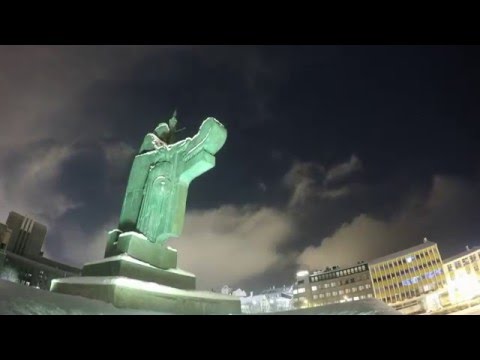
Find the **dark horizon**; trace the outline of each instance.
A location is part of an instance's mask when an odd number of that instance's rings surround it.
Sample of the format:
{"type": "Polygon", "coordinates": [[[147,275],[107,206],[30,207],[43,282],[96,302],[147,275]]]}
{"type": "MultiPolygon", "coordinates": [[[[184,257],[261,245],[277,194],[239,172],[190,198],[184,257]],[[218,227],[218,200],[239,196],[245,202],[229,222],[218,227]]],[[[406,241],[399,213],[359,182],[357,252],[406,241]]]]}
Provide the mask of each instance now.
{"type": "Polygon", "coordinates": [[[292,283],[297,269],[306,267],[321,268],[366,261],[421,243],[424,237],[437,243],[444,258],[479,244],[480,222],[480,149],[478,120],[480,113],[480,47],[476,46],[316,46],[0,46],[0,167],[0,223],[5,221],[10,210],[30,215],[48,225],[45,256],[77,266],[103,257],[107,231],[116,228],[131,162],[146,133],[177,111],[181,138],[194,135],[205,118],[212,115],[229,129],[226,144],[216,157],[216,167],[195,180],[190,186],[184,234],[169,244],[178,249],[180,268],[196,273],[201,289],[228,285],[249,291],[292,283]]]}

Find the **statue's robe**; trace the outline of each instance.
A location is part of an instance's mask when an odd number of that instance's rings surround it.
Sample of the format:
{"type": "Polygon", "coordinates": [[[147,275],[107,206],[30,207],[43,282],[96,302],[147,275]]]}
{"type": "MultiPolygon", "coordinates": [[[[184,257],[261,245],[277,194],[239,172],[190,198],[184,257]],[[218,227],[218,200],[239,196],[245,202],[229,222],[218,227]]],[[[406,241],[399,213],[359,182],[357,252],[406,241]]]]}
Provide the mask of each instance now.
{"type": "Polygon", "coordinates": [[[214,118],[207,118],[202,124],[198,133],[192,138],[188,138],[171,145],[166,144],[153,134],[147,135],[138,155],[134,158],[120,217],[119,230],[123,232],[134,231],[144,234],[151,242],[162,242],[171,237],[176,237],[180,235],[183,228],[188,188],[191,181],[215,166],[215,155],[225,143],[227,135],[225,127],[214,118]]]}

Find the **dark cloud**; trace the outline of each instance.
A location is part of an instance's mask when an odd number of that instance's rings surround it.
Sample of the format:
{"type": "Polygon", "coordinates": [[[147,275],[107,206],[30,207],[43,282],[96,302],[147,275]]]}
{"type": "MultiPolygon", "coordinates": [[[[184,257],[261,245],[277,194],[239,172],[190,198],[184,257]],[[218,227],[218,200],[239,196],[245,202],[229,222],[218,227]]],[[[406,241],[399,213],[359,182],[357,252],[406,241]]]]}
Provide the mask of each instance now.
{"type": "Polygon", "coordinates": [[[352,155],[349,161],[344,163],[339,164],[329,169],[325,177],[324,184],[330,184],[335,183],[343,180],[347,178],[357,171],[361,170],[362,166],[361,162],[356,155],[352,155]]]}
{"type": "Polygon", "coordinates": [[[351,221],[343,223],[335,232],[323,239],[318,246],[308,246],[298,258],[299,265],[316,268],[335,265],[347,265],[362,260],[372,260],[377,257],[420,243],[425,236],[430,240],[440,244],[440,250],[443,255],[450,254],[454,251],[460,251],[464,245],[473,245],[477,244],[476,234],[480,231],[479,218],[475,203],[480,193],[479,183],[467,181],[463,179],[436,175],[433,179],[433,185],[426,198],[420,198],[412,197],[399,212],[387,220],[376,219],[369,214],[360,214],[351,221]]]}

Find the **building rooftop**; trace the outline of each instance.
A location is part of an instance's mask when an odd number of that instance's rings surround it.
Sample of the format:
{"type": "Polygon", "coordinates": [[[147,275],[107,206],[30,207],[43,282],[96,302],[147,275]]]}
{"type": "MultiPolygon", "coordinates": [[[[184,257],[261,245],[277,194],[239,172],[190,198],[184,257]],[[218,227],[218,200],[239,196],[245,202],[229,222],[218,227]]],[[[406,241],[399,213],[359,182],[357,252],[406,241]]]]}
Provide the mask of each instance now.
{"type": "Polygon", "coordinates": [[[281,293],[288,293],[293,291],[293,286],[285,286],[285,285],[281,287],[275,287],[264,290],[258,293],[260,294],[257,295],[263,295],[281,293]]]}
{"type": "Polygon", "coordinates": [[[360,261],[356,263],[357,264],[346,266],[338,266],[328,267],[322,270],[315,270],[311,272],[310,271],[310,275],[318,275],[336,272],[340,270],[345,270],[357,267],[358,266],[367,265],[367,267],[369,263],[365,261],[360,261]]]}
{"type": "Polygon", "coordinates": [[[431,247],[436,245],[436,243],[430,241],[426,241],[420,244],[403,250],[380,257],[368,262],[371,265],[376,264],[396,258],[401,257],[420,250],[431,247]]]}
{"type": "Polygon", "coordinates": [[[480,250],[480,246],[476,246],[476,247],[471,248],[460,253],[455,255],[448,258],[443,261],[444,264],[451,262],[470,254],[480,250]]]}

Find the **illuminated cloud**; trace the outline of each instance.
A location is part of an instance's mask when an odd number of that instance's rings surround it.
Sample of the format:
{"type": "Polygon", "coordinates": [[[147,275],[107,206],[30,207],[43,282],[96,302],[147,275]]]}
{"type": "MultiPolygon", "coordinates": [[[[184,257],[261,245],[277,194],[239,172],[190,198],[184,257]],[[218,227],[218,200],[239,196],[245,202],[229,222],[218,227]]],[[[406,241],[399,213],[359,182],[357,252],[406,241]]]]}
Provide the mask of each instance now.
{"type": "Polygon", "coordinates": [[[254,276],[258,276],[275,266],[283,266],[285,258],[278,248],[292,236],[292,227],[291,220],[284,214],[274,209],[264,207],[260,208],[248,207],[223,206],[219,208],[202,211],[188,211],[184,231],[180,238],[171,241],[171,245],[178,250],[180,267],[197,275],[199,288],[208,289],[227,284],[234,286],[254,276]]]}
{"type": "MultiPolygon", "coordinates": [[[[446,246],[440,248],[442,253],[449,249],[447,245],[453,245],[459,238],[468,239],[469,229],[477,227],[477,218],[474,214],[475,200],[480,194],[480,185],[476,183],[459,178],[436,175],[433,179],[431,190],[426,198],[412,198],[396,215],[386,220],[378,220],[367,214],[360,214],[351,221],[343,224],[330,235],[324,238],[319,245],[306,247],[297,259],[299,268],[307,266],[313,269],[327,266],[352,264],[362,260],[370,260],[420,243],[424,237],[435,242],[439,241],[446,246]]],[[[456,248],[461,249],[463,244],[458,244],[456,248]]],[[[471,237],[472,242],[477,240],[471,237]]]]}

